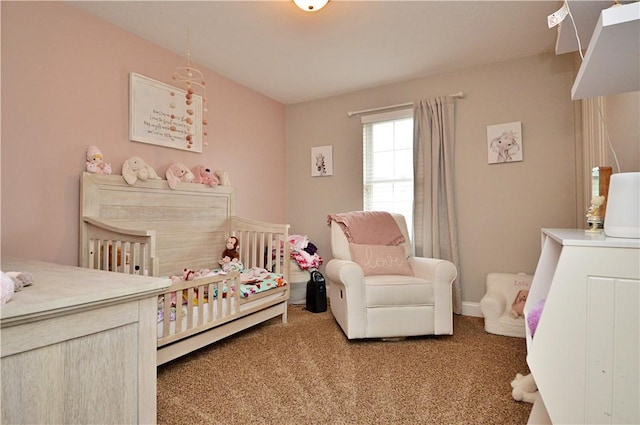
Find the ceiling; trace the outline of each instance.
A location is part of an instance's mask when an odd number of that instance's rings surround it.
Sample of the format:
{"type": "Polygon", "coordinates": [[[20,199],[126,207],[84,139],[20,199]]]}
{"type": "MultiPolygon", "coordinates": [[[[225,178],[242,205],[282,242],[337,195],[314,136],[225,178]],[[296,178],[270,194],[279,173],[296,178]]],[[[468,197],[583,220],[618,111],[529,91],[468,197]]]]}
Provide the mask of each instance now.
{"type": "Polygon", "coordinates": [[[67,3],[183,56],[189,49],[194,62],[284,104],[291,104],[490,63],[555,51],[556,30],[547,28],[547,17],[563,4],[559,1],[359,1],[331,0],[324,9],[313,13],[300,11],[291,0],[253,1],[72,1],[67,3]]]}

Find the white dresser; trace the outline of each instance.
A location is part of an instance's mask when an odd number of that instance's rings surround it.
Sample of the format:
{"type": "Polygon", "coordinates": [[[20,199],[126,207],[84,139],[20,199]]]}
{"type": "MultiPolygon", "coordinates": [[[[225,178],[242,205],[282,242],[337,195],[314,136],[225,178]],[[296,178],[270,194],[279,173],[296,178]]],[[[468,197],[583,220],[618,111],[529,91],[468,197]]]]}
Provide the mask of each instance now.
{"type": "Polygon", "coordinates": [[[640,239],[607,238],[603,233],[592,234],[580,229],[542,229],[542,250],[525,308],[526,318],[540,300],[545,300],[544,308],[533,339],[527,326],[527,361],[541,395],[533,406],[529,423],[584,424],[640,424],[640,239]]]}
{"type": "Polygon", "coordinates": [[[119,274],[34,261],[2,258],[2,271],[32,272],[35,284],[15,293],[10,302],[0,308],[1,404],[1,422],[15,424],[131,424],[156,422],[156,348],[157,294],[170,285],[170,279],[119,274]]]}

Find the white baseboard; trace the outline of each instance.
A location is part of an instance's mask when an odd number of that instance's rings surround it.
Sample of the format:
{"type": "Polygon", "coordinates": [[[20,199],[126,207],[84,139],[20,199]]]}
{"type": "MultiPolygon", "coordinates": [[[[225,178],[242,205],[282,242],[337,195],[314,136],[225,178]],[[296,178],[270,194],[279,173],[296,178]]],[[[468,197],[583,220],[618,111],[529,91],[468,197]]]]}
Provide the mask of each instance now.
{"type": "Polygon", "coordinates": [[[462,315],[468,316],[479,317],[484,317],[481,312],[479,303],[467,302],[462,302],[462,315]]]}

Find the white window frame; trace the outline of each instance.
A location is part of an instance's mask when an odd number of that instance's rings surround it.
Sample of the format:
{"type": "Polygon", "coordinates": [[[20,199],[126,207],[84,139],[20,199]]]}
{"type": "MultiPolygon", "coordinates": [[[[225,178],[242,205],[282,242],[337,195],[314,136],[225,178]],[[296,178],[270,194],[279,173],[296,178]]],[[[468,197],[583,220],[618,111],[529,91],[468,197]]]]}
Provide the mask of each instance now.
{"type": "MultiPolygon", "coordinates": [[[[374,114],[370,114],[361,116],[361,122],[363,126],[363,210],[368,210],[370,204],[369,191],[370,184],[376,184],[368,181],[368,177],[367,169],[372,165],[368,162],[372,161],[370,157],[371,148],[366,146],[369,142],[366,136],[367,124],[411,118],[413,120],[413,108],[409,107],[402,109],[374,114]]],[[[401,210],[393,210],[388,212],[395,212],[402,213],[405,217],[407,224],[410,237],[412,233],[413,211],[413,197],[412,195],[411,205],[401,210]]],[[[397,181],[407,181],[407,179],[392,179],[379,182],[377,183],[387,183],[397,181]]],[[[411,173],[411,182],[413,187],[413,173],[411,173]]],[[[410,165],[413,169],[413,159],[410,165]]]]}

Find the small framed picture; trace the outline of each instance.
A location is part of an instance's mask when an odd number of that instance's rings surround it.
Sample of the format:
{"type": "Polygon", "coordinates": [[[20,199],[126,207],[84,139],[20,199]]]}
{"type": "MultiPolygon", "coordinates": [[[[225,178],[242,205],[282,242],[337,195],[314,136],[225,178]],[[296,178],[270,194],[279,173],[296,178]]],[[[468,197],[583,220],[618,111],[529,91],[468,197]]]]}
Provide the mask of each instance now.
{"type": "Polygon", "coordinates": [[[522,129],[521,122],[507,123],[487,126],[488,163],[491,164],[523,161],[523,149],[522,129]]]}
{"type": "Polygon", "coordinates": [[[332,155],[332,145],[327,146],[313,147],[311,149],[311,176],[316,177],[333,176],[332,155]]]}

